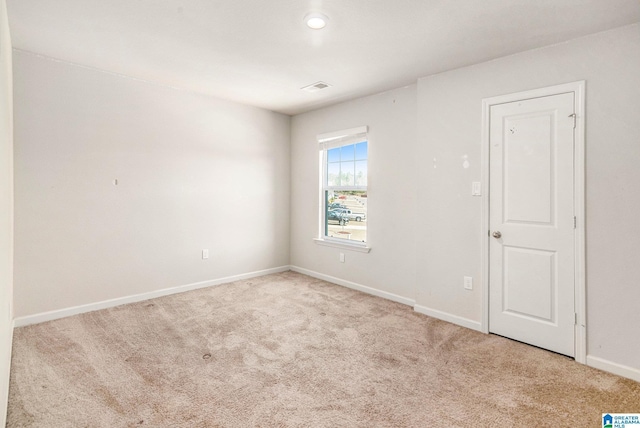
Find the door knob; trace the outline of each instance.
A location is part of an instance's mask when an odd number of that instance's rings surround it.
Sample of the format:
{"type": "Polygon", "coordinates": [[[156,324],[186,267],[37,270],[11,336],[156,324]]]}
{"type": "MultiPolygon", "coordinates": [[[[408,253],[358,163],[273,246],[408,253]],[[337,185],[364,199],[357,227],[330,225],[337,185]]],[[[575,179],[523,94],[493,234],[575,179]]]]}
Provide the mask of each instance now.
{"type": "Polygon", "coordinates": [[[496,231],[494,232],[493,232],[492,236],[497,239],[501,238],[502,235],[500,231],[496,231]]]}

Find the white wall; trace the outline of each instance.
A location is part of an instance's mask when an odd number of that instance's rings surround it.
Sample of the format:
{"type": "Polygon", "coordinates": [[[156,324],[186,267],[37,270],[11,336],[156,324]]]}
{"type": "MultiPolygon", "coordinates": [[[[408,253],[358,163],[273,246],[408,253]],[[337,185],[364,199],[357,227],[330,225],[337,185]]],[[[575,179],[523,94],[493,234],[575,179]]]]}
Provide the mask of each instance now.
{"type": "Polygon", "coordinates": [[[416,85],[406,87],[292,117],[291,129],[291,265],[359,284],[412,300],[415,288],[415,233],[417,221],[415,192],[417,176],[415,153],[416,85]],[[318,134],[351,128],[365,125],[369,126],[369,169],[367,209],[368,243],[372,248],[369,254],[317,245],[312,239],[318,237],[319,195],[319,152],[316,138],[318,134]],[[339,252],[346,253],[345,263],[339,263],[339,252]]]}
{"type": "Polygon", "coordinates": [[[417,303],[456,316],[481,322],[482,285],[469,292],[462,288],[462,275],[470,275],[480,285],[481,200],[470,196],[471,182],[480,180],[481,99],[488,97],[586,79],[587,283],[587,311],[588,355],[640,370],[640,342],[637,331],[640,324],[640,301],[638,244],[640,240],[640,191],[636,188],[640,180],[640,126],[640,25],[637,24],[550,47],[526,52],[497,60],[420,79],[418,83],[418,142],[415,156],[422,160],[418,183],[420,222],[417,258],[417,303]],[[465,155],[471,165],[467,170],[462,166],[465,155]]]}
{"type": "Polygon", "coordinates": [[[14,50],[15,136],[15,316],[19,317],[287,265],[289,261],[289,140],[290,120],[288,116],[65,63],[14,50]],[[210,259],[201,260],[201,249],[210,249],[210,259]]]}
{"type": "Polygon", "coordinates": [[[6,405],[8,398],[9,376],[13,327],[12,301],[13,279],[13,117],[12,94],[12,61],[11,42],[5,0],[0,0],[0,426],[4,427],[6,419],[6,405]]]}
{"type": "Polygon", "coordinates": [[[17,317],[288,264],[359,284],[458,319],[480,323],[482,299],[480,255],[480,199],[470,196],[471,181],[480,181],[481,99],[576,80],[587,80],[587,323],[589,356],[640,370],[640,345],[635,331],[640,324],[637,249],[640,238],[640,194],[634,187],[640,180],[640,127],[640,25],[631,26],[421,79],[418,84],[288,118],[278,114],[66,64],[19,51],[14,53],[15,87],[15,178],[16,186],[15,309],[17,317]],[[368,124],[370,144],[368,219],[370,254],[316,245],[319,183],[317,134],[368,124]],[[462,288],[462,275],[473,276],[476,286],[470,293],[462,288]],[[200,249],[209,247],[212,259],[200,261],[200,249]],[[346,253],[346,263],[338,263],[338,253],[346,253]]]}
{"type": "Polygon", "coordinates": [[[640,24],[630,26],[420,79],[416,88],[411,86],[292,117],[291,264],[299,267],[406,298],[416,300],[416,308],[468,326],[479,328],[482,314],[481,247],[481,198],[471,196],[471,182],[481,180],[481,100],[490,97],[586,79],[587,269],[587,317],[588,363],[640,380],[640,341],[636,340],[640,317],[637,306],[640,301],[638,246],[640,239],[640,193],[635,187],[640,181],[640,127],[640,24]],[[371,130],[369,219],[371,254],[347,253],[347,263],[338,263],[339,250],[313,244],[318,228],[318,155],[316,134],[369,124],[371,130]],[[475,286],[473,292],[463,289],[463,276],[473,276],[475,286]]]}

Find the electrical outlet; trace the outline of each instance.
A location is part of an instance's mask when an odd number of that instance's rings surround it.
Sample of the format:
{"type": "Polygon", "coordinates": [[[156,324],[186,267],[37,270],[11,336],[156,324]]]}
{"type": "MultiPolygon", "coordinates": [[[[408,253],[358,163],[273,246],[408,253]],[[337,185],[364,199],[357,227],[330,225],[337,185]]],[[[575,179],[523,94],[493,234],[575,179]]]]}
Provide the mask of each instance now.
{"type": "Polygon", "coordinates": [[[203,249],[202,252],[202,259],[208,259],[209,257],[209,250],[207,249],[203,249]]]}
{"type": "Polygon", "coordinates": [[[342,263],[346,262],[345,261],[345,255],[344,253],[340,253],[339,256],[339,261],[342,263]]]}
{"type": "Polygon", "coordinates": [[[473,288],[473,278],[468,276],[464,276],[464,288],[468,290],[472,290],[473,288]]]}

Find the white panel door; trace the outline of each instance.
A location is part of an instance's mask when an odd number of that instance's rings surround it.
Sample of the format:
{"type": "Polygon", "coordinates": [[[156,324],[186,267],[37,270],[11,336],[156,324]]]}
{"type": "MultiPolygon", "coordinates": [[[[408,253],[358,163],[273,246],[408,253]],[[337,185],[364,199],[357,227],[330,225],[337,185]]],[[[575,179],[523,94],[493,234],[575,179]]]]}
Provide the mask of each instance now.
{"type": "Polygon", "coordinates": [[[489,220],[490,227],[489,262],[489,331],[494,333],[570,356],[575,354],[574,265],[574,92],[490,106],[490,179],[489,220]]]}

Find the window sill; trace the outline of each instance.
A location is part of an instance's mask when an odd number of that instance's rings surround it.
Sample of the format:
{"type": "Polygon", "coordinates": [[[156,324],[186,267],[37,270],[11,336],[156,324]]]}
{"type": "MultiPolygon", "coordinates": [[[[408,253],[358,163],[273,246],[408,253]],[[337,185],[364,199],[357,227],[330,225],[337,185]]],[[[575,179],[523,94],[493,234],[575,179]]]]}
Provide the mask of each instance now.
{"type": "Polygon", "coordinates": [[[332,247],[355,251],[364,253],[368,253],[371,251],[371,247],[366,246],[366,244],[357,244],[344,242],[340,242],[333,240],[329,240],[318,238],[314,238],[314,242],[319,245],[332,247]]]}

